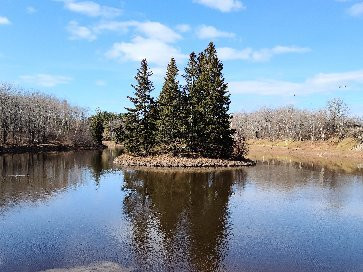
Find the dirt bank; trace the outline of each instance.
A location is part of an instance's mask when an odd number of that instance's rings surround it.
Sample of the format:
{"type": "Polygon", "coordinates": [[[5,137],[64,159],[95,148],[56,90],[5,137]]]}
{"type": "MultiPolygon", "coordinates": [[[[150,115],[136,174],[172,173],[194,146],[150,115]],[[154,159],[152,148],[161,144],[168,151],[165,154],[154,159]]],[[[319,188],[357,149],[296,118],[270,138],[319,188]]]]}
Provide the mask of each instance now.
{"type": "Polygon", "coordinates": [[[237,161],[217,159],[197,158],[174,157],[168,156],[139,157],[132,156],[124,154],[116,158],[113,162],[117,165],[129,167],[154,167],[163,168],[196,168],[219,167],[233,167],[250,166],[254,165],[254,162],[249,160],[241,161],[237,161]]]}

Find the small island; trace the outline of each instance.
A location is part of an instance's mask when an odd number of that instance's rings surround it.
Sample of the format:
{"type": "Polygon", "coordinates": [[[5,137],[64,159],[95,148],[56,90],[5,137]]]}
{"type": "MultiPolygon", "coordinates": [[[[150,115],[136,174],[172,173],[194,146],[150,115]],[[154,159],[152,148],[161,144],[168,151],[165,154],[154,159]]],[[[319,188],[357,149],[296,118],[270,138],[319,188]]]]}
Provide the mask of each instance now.
{"type": "MultiPolygon", "coordinates": [[[[247,148],[244,139],[239,132],[231,128],[231,116],[229,112],[230,98],[228,91],[228,86],[223,76],[223,64],[218,58],[215,45],[212,43],[200,54],[191,53],[183,75],[184,86],[178,80],[179,72],[175,59],[171,58],[167,68],[164,84],[158,98],[154,100],[152,93],[155,88],[150,78],[153,74],[150,70],[146,59],[141,61],[141,65],[135,77],[136,84],[132,85],[134,89],[134,96],[129,98],[134,107],[126,108],[127,112],[123,115],[122,124],[118,129],[117,140],[124,148],[126,153],[115,159],[114,163],[123,166],[168,167],[230,167],[251,166],[255,162],[245,159],[247,148]]],[[[100,120],[104,119],[100,116],[100,120]]]]}

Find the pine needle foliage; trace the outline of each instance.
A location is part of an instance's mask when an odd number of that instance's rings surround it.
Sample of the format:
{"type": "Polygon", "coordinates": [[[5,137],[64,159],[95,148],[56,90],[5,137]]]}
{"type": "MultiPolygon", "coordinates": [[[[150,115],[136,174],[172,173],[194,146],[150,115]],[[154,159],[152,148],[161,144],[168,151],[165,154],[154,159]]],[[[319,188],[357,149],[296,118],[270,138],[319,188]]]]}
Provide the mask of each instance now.
{"type": "Polygon", "coordinates": [[[202,149],[201,143],[201,139],[204,137],[203,132],[203,112],[202,105],[204,97],[203,96],[203,91],[198,84],[198,81],[200,73],[200,55],[199,57],[193,52],[189,55],[189,60],[185,68],[185,72],[183,76],[185,81],[184,91],[186,95],[187,99],[187,112],[186,110],[187,118],[187,136],[188,147],[190,152],[198,154],[202,149]]]}
{"type": "Polygon", "coordinates": [[[172,58],[167,68],[164,84],[157,103],[158,107],[157,134],[157,141],[160,146],[161,153],[172,153],[175,155],[182,151],[183,147],[185,147],[185,128],[184,107],[185,97],[181,90],[177,77],[179,72],[174,58],[172,58]]]}
{"type": "Polygon", "coordinates": [[[229,113],[230,97],[228,90],[228,85],[225,81],[222,71],[223,71],[223,63],[218,59],[216,49],[213,43],[210,43],[201,55],[200,60],[200,73],[198,83],[199,92],[204,96],[204,98],[200,107],[202,110],[204,120],[202,126],[204,136],[202,140],[202,155],[208,157],[228,158],[232,155],[233,149],[233,135],[234,133],[230,125],[231,117],[229,113]]]}
{"type": "Polygon", "coordinates": [[[124,122],[124,144],[127,151],[137,155],[148,155],[152,153],[167,153],[177,155],[199,156],[213,158],[232,158],[235,145],[233,136],[235,132],[231,127],[231,117],[229,113],[230,97],[228,90],[228,85],[225,81],[223,74],[223,64],[218,58],[214,43],[210,43],[204,51],[198,54],[191,53],[183,75],[185,83],[182,88],[178,80],[179,71],[174,58],[170,60],[167,70],[164,83],[157,102],[151,96],[154,87],[150,79],[152,73],[149,69],[146,60],[143,60],[135,78],[137,85],[132,85],[135,90],[135,97],[128,97],[135,106],[127,109],[124,122]]]}
{"type": "Polygon", "coordinates": [[[127,112],[125,116],[124,127],[125,125],[124,145],[127,151],[131,153],[143,156],[149,155],[152,153],[155,146],[156,118],[156,103],[150,93],[154,90],[154,86],[150,79],[152,73],[149,69],[146,59],[143,59],[135,77],[136,84],[131,86],[135,89],[134,97],[128,97],[133,104],[133,108],[126,108],[127,112]]]}

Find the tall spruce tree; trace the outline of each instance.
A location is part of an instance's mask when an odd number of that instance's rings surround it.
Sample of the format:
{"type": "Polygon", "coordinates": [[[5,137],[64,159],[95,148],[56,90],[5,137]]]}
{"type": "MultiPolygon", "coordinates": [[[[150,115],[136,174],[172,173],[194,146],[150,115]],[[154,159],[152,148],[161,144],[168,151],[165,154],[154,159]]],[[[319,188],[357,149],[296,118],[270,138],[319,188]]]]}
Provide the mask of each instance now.
{"type": "Polygon", "coordinates": [[[150,77],[153,73],[149,70],[147,60],[143,59],[135,77],[136,85],[132,85],[135,91],[134,93],[134,97],[128,97],[135,107],[131,108],[126,108],[127,112],[125,115],[124,125],[125,129],[124,141],[124,145],[127,151],[133,154],[145,156],[151,154],[155,145],[155,137],[156,107],[155,102],[151,95],[151,93],[154,89],[153,83],[151,82],[150,77]]]}
{"type": "Polygon", "coordinates": [[[185,69],[184,78],[186,83],[183,89],[185,94],[187,107],[185,111],[186,115],[187,125],[187,137],[188,149],[193,153],[200,154],[201,150],[203,134],[203,117],[202,104],[204,97],[201,89],[198,83],[200,72],[200,60],[194,52],[192,52],[189,57],[189,60],[185,69]]]}
{"type": "Polygon", "coordinates": [[[205,98],[202,103],[203,129],[202,155],[207,157],[228,158],[232,155],[233,149],[233,135],[234,131],[231,128],[230,123],[231,117],[229,113],[230,97],[227,84],[222,73],[223,69],[223,64],[218,58],[215,45],[211,42],[201,55],[199,56],[200,61],[199,65],[200,69],[200,73],[198,81],[198,88],[205,98]]]}
{"type": "Polygon", "coordinates": [[[178,69],[174,58],[173,57],[168,65],[164,84],[158,100],[158,110],[157,133],[157,138],[161,151],[168,153],[172,152],[175,155],[180,152],[181,152],[185,145],[184,135],[186,130],[185,125],[184,109],[185,97],[180,89],[179,81],[177,79],[179,70],[178,69]]]}

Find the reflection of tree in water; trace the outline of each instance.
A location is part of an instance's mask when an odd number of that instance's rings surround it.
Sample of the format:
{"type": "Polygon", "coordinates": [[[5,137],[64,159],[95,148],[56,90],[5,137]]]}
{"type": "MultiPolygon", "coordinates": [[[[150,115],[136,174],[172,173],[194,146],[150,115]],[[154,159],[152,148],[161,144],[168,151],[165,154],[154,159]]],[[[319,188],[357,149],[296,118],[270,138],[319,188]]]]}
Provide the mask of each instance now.
{"type": "Polygon", "coordinates": [[[57,152],[51,153],[40,153],[10,154],[0,156],[0,210],[23,201],[31,201],[33,202],[47,199],[55,193],[82,184],[85,180],[85,169],[89,169],[94,177],[99,179],[103,172],[112,166],[111,162],[114,155],[108,150],[102,151],[57,152]]]}
{"type": "Polygon", "coordinates": [[[4,155],[0,156],[0,175],[1,179],[0,186],[0,206],[3,207],[11,203],[15,204],[21,201],[36,201],[48,198],[52,194],[69,186],[82,182],[82,164],[85,163],[83,159],[72,152],[68,152],[61,155],[53,153],[25,154],[18,154],[4,155]]]}
{"type": "MultiPolygon", "coordinates": [[[[248,168],[246,171],[250,180],[252,180],[258,186],[268,190],[272,189],[273,190],[277,189],[281,191],[294,193],[293,192],[300,188],[310,189],[316,192],[319,190],[324,190],[324,201],[321,202],[328,204],[330,208],[333,208],[337,210],[344,206],[344,202],[347,201],[345,191],[354,181],[361,182],[363,181],[363,176],[361,171],[357,171],[353,173],[349,173],[339,170],[333,170],[330,168],[320,164],[314,163],[307,163],[290,161],[266,160],[267,161],[259,162],[256,167],[248,168]]],[[[313,193],[311,197],[315,196],[313,193]]]]}
{"type": "Polygon", "coordinates": [[[136,170],[136,171],[124,171],[125,187],[131,193],[124,199],[124,210],[130,219],[133,229],[134,249],[137,264],[141,270],[171,270],[176,271],[181,270],[214,271],[221,269],[227,247],[229,231],[228,220],[229,216],[228,203],[232,190],[233,183],[237,181],[244,182],[246,176],[242,170],[230,171],[202,172],[175,172],[165,171],[161,172],[153,171],[136,170]]]}
{"type": "Polygon", "coordinates": [[[112,162],[114,158],[121,154],[122,150],[120,149],[115,148],[113,149],[108,149],[101,151],[102,150],[96,151],[94,151],[92,157],[91,155],[90,168],[91,172],[92,170],[92,175],[97,185],[98,185],[100,180],[101,176],[108,172],[113,170],[113,166],[112,162]]]}
{"type": "Polygon", "coordinates": [[[352,180],[357,178],[363,181],[363,172],[359,171],[352,173],[347,173],[342,171],[334,170],[323,165],[315,163],[307,163],[290,161],[270,160],[260,161],[256,167],[248,168],[246,171],[250,179],[254,180],[256,183],[261,184],[265,187],[278,187],[286,191],[292,190],[310,184],[323,188],[335,190],[339,190],[352,180]]]}

